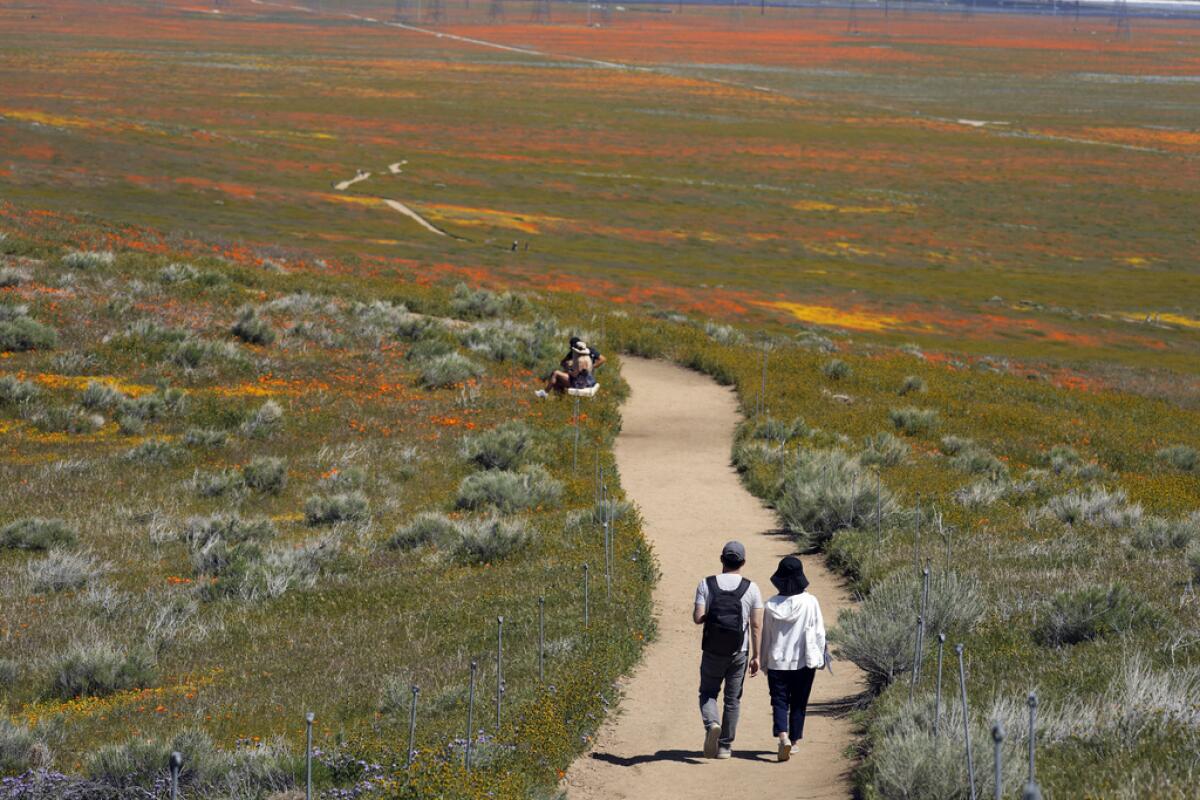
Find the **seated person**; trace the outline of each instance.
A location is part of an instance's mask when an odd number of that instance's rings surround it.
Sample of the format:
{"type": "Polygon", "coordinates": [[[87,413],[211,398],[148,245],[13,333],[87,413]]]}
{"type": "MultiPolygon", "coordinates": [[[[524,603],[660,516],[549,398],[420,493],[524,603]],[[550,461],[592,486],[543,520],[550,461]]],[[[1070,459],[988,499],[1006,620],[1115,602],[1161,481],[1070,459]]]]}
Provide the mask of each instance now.
{"type": "Polygon", "coordinates": [[[543,398],[548,397],[550,392],[564,393],[569,389],[586,389],[596,385],[593,373],[594,367],[590,349],[585,342],[573,340],[570,356],[560,365],[562,368],[553,372],[545,388],[537,391],[536,396],[543,398]]]}

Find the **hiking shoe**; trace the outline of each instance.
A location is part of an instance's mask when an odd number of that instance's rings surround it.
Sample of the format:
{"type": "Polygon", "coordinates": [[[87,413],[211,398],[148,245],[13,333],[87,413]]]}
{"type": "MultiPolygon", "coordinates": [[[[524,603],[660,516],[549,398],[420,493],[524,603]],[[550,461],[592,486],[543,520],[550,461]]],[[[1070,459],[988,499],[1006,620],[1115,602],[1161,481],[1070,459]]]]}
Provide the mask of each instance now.
{"type": "Polygon", "coordinates": [[[720,747],[715,758],[720,759],[730,759],[732,756],[731,749],[727,747],[720,747]]]}
{"type": "Polygon", "coordinates": [[[790,752],[791,754],[795,754],[799,753],[799,743],[795,743],[791,745],[790,752]]]}
{"type": "Polygon", "coordinates": [[[548,397],[548,393],[545,389],[540,389],[535,392],[535,397],[543,399],[548,397]]]}
{"type": "Polygon", "coordinates": [[[777,761],[781,763],[789,760],[794,748],[786,741],[780,740],[778,744],[777,757],[777,761]]]}
{"type": "Polygon", "coordinates": [[[706,731],[703,753],[705,758],[714,758],[718,757],[718,747],[721,728],[717,723],[707,726],[706,731]]]}

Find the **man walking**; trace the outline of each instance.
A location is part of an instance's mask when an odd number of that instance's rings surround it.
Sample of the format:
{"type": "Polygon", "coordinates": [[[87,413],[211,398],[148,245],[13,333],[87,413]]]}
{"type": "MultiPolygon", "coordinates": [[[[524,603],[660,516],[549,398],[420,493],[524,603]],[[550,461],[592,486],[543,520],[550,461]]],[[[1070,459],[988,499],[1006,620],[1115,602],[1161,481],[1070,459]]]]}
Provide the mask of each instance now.
{"type": "Polygon", "coordinates": [[[757,585],[741,576],[740,572],[746,561],[745,547],[738,541],[729,541],[721,550],[722,574],[706,577],[697,587],[693,612],[694,623],[704,625],[700,674],[699,698],[701,715],[705,728],[704,757],[725,759],[731,757],[731,746],[735,737],[746,669],[753,678],[759,670],[759,653],[764,610],[762,595],[757,585]],[[716,701],[724,686],[723,716],[718,717],[716,701]]]}

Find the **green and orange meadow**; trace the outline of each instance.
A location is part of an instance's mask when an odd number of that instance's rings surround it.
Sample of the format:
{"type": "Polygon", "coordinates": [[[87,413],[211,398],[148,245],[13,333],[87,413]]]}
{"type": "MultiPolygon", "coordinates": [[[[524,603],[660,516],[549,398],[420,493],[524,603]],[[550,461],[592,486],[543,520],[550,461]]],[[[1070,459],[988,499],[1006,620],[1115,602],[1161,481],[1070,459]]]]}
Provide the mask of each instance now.
{"type": "Polygon", "coordinates": [[[618,695],[614,685],[654,634],[649,598],[656,570],[634,509],[624,505],[610,450],[620,422],[619,353],[673,358],[735,387],[748,414],[733,461],[806,551],[824,552],[864,599],[836,633],[841,654],[866,670],[857,787],[865,798],[967,798],[959,706],[934,721],[932,675],[912,681],[921,569],[929,565],[938,628],[966,646],[974,736],[983,744],[992,718],[1009,726],[1015,787],[1024,693],[1037,688],[1044,704],[1039,773],[1048,797],[1192,797],[1200,708],[1200,438],[1196,422],[1200,356],[1200,22],[1135,17],[1125,38],[1104,15],[965,14],[917,9],[624,7],[605,11],[556,2],[538,23],[529,3],[447,4],[441,11],[355,1],[66,2],[0,5],[0,770],[15,776],[3,797],[161,797],[165,753],[188,753],[187,797],[285,797],[303,784],[304,711],[316,712],[317,791],[328,797],[548,797],[618,695]],[[614,357],[594,402],[533,404],[531,391],[570,333],[582,333],[614,357]],[[603,516],[615,516],[613,599],[603,591],[603,516]],[[406,767],[412,685],[421,687],[414,767],[406,767]],[[470,662],[480,664],[473,731],[465,728],[470,662]],[[537,661],[539,596],[548,608],[544,675],[537,661]],[[505,674],[495,674],[496,616],[505,616],[505,674]],[[591,565],[589,625],[583,626],[583,564],[591,565]],[[601,468],[612,499],[597,503],[601,468]]]}

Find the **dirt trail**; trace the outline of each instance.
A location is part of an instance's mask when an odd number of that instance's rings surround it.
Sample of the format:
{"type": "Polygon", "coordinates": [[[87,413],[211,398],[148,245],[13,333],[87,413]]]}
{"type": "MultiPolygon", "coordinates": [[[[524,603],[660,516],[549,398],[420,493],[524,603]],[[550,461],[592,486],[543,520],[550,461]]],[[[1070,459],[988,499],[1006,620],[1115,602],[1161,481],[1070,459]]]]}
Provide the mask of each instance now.
{"type": "MultiPolygon", "coordinates": [[[[787,763],[776,764],[765,673],[747,680],[733,759],[722,761],[701,759],[703,732],[698,711],[699,631],[690,618],[696,583],[716,569],[721,545],[730,538],[740,539],[748,549],[747,576],[758,583],[765,596],[775,593],[768,581],[779,558],[794,551],[791,543],[775,533],[775,517],[742,487],[730,463],[731,437],[740,417],[733,393],[700,374],[661,362],[625,357],[621,369],[633,392],[623,409],[623,427],[615,448],[622,485],[641,511],[663,575],[654,597],[659,621],[659,637],[648,649],[643,662],[625,683],[623,699],[616,714],[599,733],[592,751],[574,762],[565,780],[569,800],[608,800],[739,796],[785,798],[849,798],[847,748],[851,740],[850,723],[821,707],[860,692],[859,673],[849,662],[835,661],[833,676],[824,670],[817,675],[801,752],[787,763]]],[[[817,556],[803,558],[811,590],[821,602],[827,625],[831,625],[850,598],[817,556]]]]}

